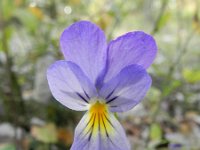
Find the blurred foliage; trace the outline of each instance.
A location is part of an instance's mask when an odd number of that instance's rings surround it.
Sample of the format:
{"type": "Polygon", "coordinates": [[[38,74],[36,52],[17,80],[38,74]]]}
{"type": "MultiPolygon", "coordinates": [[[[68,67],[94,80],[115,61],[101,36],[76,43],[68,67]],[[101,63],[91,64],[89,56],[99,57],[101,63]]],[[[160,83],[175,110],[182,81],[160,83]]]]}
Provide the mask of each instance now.
{"type": "Polygon", "coordinates": [[[196,150],[200,149],[199,141],[200,137],[194,133],[200,133],[199,129],[200,103],[200,53],[199,49],[200,37],[200,0],[194,0],[114,0],[112,1],[106,0],[5,0],[0,0],[0,106],[0,123],[8,122],[15,128],[19,127],[23,132],[19,140],[15,135],[11,139],[1,140],[1,132],[0,135],[0,150],[8,150],[21,149],[28,150],[69,149],[73,139],[74,128],[83,114],[69,110],[55,101],[48,90],[45,73],[48,65],[54,60],[63,59],[63,57],[59,50],[59,39],[60,35],[65,28],[74,22],[80,20],[89,20],[97,24],[104,30],[108,40],[109,41],[124,33],[136,30],[142,30],[153,35],[157,42],[159,49],[156,60],[149,70],[153,80],[153,85],[142,104],[144,110],[131,115],[125,119],[118,117],[123,123],[128,134],[133,141],[134,149],[173,149],[177,148],[196,150]]]}
{"type": "Polygon", "coordinates": [[[200,70],[194,70],[184,69],[183,71],[183,75],[186,81],[190,82],[191,83],[195,83],[200,81],[200,70]]]}
{"type": "Polygon", "coordinates": [[[43,127],[36,127],[38,126],[32,127],[32,134],[37,140],[48,144],[49,143],[56,143],[57,141],[56,128],[54,124],[48,124],[43,127]]]}
{"type": "Polygon", "coordinates": [[[12,144],[6,144],[2,146],[0,146],[0,150],[16,150],[15,146],[12,144]]]}
{"type": "Polygon", "coordinates": [[[155,123],[151,125],[150,130],[150,139],[153,140],[160,140],[162,137],[162,131],[159,125],[155,123]]]}

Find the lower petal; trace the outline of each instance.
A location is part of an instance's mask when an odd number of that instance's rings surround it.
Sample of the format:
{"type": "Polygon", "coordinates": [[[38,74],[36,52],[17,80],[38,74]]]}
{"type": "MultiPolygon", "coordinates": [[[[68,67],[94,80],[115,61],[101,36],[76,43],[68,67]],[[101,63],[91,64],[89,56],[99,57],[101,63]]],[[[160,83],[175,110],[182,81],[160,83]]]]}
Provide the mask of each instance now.
{"type": "Polygon", "coordinates": [[[104,104],[97,102],[90,109],[83,117],[76,128],[75,132],[75,136],[73,144],[70,150],[122,150],[130,150],[130,146],[126,137],[124,130],[113,114],[108,111],[106,104],[104,104]]]}

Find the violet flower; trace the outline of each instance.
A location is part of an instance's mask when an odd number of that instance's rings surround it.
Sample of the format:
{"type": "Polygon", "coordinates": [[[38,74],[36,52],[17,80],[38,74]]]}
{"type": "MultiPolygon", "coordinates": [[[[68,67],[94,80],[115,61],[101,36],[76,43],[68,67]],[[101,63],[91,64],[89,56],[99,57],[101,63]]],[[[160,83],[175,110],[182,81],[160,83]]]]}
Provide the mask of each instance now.
{"type": "Polygon", "coordinates": [[[112,41],[107,45],[104,33],[100,28],[88,21],[81,21],[75,23],[63,31],[60,40],[60,44],[65,60],[57,61],[48,68],[47,77],[50,89],[56,100],[57,100],[65,106],[76,111],[87,111],[79,123],[75,130],[74,141],[70,150],[130,150],[130,145],[126,137],[124,130],[113,114],[115,112],[121,112],[130,110],[142,100],[151,85],[151,78],[146,71],[146,70],[152,63],[156,55],[157,49],[156,43],[152,36],[140,31],[130,32],[112,41]]]}

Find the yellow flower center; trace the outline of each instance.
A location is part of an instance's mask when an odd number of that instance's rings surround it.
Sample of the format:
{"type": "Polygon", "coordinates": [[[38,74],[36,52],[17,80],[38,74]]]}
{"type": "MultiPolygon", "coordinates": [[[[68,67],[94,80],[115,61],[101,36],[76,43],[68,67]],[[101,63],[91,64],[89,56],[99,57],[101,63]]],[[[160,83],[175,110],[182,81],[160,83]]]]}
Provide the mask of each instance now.
{"type": "Polygon", "coordinates": [[[102,114],[106,112],[107,112],[107,107],[105,103],[103,102],[98,101],[96,102],[95,103],[91,105],[89,112],[92,113],[98,113],[102,114]]]}
{"type": "Polygon", "coordinates": [[[91,138],[93,136],[97,136],[99,132],[102,136],[103,137],[107,137],[112,135],[114,130],[113,126],[111,122],[111,117],[110,117],[108,108],[106,103],[99,101],[94,102],[96,103],[91,104],[91,106],[88,112],[87,121],[87,125],[85,129],[84,130],[85,134],[89,134],[89,138],[91,138]]]}

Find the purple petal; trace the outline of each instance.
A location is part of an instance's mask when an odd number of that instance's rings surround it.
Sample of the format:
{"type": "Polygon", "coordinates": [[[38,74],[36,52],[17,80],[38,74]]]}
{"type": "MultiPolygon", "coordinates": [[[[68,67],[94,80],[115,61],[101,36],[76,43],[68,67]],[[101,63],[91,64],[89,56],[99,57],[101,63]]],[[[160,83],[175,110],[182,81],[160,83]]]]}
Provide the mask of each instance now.
{"type": "Polygon", "coordinates": [[[106,59],[106,52],[107,46],[106,39],[103,32],[100,28],[93,24],[88,21],[81,21],[75,23],[65,30],[62,34],[60,40],[61,49],[64,55],[65,59],[73,62],[77,64],[89,78],[92,82],[94,85],[96,81],[96,80],[101,72],[105,67],[106,59]]]}
{"type": "Polygon", "coordinates": [[[90,97],[95,97],[96,95],[96,91],[95,87],[91,84],[90,80],[88,79],[77,65],[71,62],[66,61],[62,60],[64,61],[58,61],[53,64],[48,68],[47,73],[47,77],[50,89],[52,93],[56,100],[57,100],[64,105],[69,108],[75,110],[87,110],[90,97]]]}
{"type": "Polygon", "coordinates": [[[140,31],[135,31],[137,32],[131,32],[124,35],[110,42],[108,50],[108,71],[105,78],[105,82],[109,80],[116,75],[125,67],[132,64],[137,64],[143,66],[145,69],[149,67],[152,63],[156,55],[157,49],[157,47],[155,41],[152,36],[140,31]]]}
{"type": "Polygon", "coordinates": [[[87,112],[83,117],[76,128],[75,133],[74,141],[72,145],[71,150],[130,150],[130,146],[125,134],[124,130],[120,124],[116,119],[113,114],[108,114],[107,118],[102,119],[100,115],[93,116],[93,118],[89,117],[89,113],[87,112]],[[88,127],[88,125],[90,130],[85,131],[88,127]],[[99,129],[95,131],[94,127],[95,128],[99,129]],[[107,119],[107,123],[106,123],[105,119],[107,119]],[[104,124],[102,120],[105,120],[104,124]]]}
{"type": "Polygon", "coordinates": [[[104,85],[100,91],[99,92],[100,96],[105,99],[107,104],[109,104],[111,112],[115,112],[128,111],[141,101],[150,87],[151,85],[151,78],[147,73],[144,68],[138,65],[130,65],[125,68],[116,76],[106,83],[104,85]]]}

